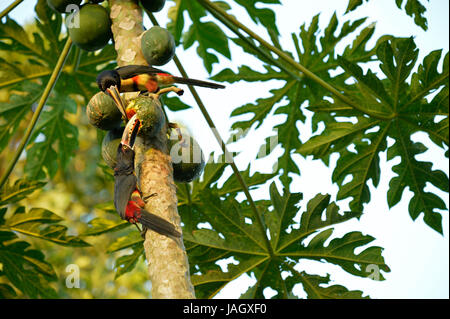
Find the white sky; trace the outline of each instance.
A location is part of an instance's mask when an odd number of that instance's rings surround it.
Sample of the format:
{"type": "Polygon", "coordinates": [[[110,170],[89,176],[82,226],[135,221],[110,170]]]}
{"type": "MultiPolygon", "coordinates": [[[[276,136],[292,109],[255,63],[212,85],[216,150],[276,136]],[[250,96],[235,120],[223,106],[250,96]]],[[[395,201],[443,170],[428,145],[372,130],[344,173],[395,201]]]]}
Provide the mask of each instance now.
{"type": "MultiPolygon", "coordinates": [[[[350,231],[359,231],[377,238],[372,244],[383,247],[383,256],[392,271],[384,275],[387,280],[379,282],[350,275],[337,266],[313,261],[301,262],[297,269],[320,275],[331,274],[332,284],[340,284],[351,290],[360,290],[373,298],[449,298],[449,250],[448,211],[443,212],[444,237],[424,224],[421,215],[414,223],[406,210],[412,192],[405,191],[401,202],[389,211],[386,199],[386,190],[393,175],[391,168],[396,162],[385,163],[386,154],[382,153],[382,177],[377,190],[372,187],[371,202],[365,206],[365,211],[360,221],[352,220],[336,227],[332,238],[339,237],[350,231]]],[[[380,35],[387,34],[407,37],[413,35],[420,50],[419,63],[430,51],[442,48],[444,53],[448,52],[449,4],[448,0],[421,1],[427,6],[428,32],[416,26],[411,18],[397,8],[394,0],[372,0],[344,18],[354,19],[367,16],[368,20],[363,27],[376,21],[375,41],[380,35]]],[[[226,90],[199,89],[200,95],[224,140],[228,139],[230,126],[236,119],[230,120],[229,115],[234,108],[270,95],[268,90],[283,85],[278,80],[267,83],[244,83],[227,84],[226,90]]],[[[349,0],[325,0],[312,2],[304,0],[281,0],[283,6],[274,6],[283,47],[294,52],[291,37],[292,32],[298,33],[300,25],[310,22],[313,16],[320,12],[320,29],[324,30],[334,10],[341,22],[346,20],[340,18],[345,11],[349,0]]],[[[338,186],[331,184],[331,173],[337,158],[333,156],[331,170],[320,162],[302,158],[299,154],[295,158],[303,175],[294,177],[290,192],[304,192],[304,203],[318,193],[336,194],[338,186]]],[[[255,132],[250,132],[248,137],[229,149],[242,152],[236,158],[238,168],[245,169],[252,160],[252,171],[269,173],[276,159],[282,152],[279,148],[270,156],[264,159],[253,161],[264,138],[272,135],[272,127],[285,119],[278,115],[270,118],[255,132]]],[[[172,121],[185,123],[206,153],[220,150],[214,138],[190,94],[185,94],[182,100],[194,107],[190,110],[168,114],[172,121]]],[[[213,75],[227,67],[236,71],[239,65],[246,64],[257,70],[263,70],[259,61],[244,53],[230,42],[232,62],[220,56],[220,63],[214,66],[213,75]]],[[[193,47],[185,52],[179,47],[177,53],[191,78],[206,79],[208,75],[193,47]]],[[[255,279],[244,275],[224,288],[217,298],[238,298],[255,279]]],[[[442,150],[432,146],[424,155],[419,155],[419,159],[433,162],[433,169],[442,169],[448,176],[448,161],[444,159],[442,150]]],[[[34,0],[25,0],[11,15],[20,22],[34,15],[34,0]]],[[[243,8],[233,6],[232,13],[242,22],[267,39],[264,29],[254,25],[243,8]]],[[[269,198],[267,186],[251,192],[255,199],[269,198]]],[[[161,25],[167,24],[167,6],[155,15],[161,25]]],[[[299,126],[301,131],[301,140],[305,141],[311,134],[308,124],[299,126]]],[[[175,74],[179,73],[172,62],[162,67],[175,74]]],[[[12,0],[0,0],[0,10],[6,7],[12,0]]],[[[427,141],[423,135],[414,135],[414,141],[427,141]]],[[[437,191],[448,207],[448,195],[437,191]]],[[[295,291],[301,298],[306,293],[299,287],[295,291]]],[[[345,211],[349,200],[339,204],[345,211]]],[[[152,25],[145,19],[147,28],[152,25]]],[[[341,49],[350,42],[336,48],[341,49]]],[[[349,42],[355,38],[349,36],[349,42]]],[[[268,289],[267,296],[272,296],[268,289]]]]}

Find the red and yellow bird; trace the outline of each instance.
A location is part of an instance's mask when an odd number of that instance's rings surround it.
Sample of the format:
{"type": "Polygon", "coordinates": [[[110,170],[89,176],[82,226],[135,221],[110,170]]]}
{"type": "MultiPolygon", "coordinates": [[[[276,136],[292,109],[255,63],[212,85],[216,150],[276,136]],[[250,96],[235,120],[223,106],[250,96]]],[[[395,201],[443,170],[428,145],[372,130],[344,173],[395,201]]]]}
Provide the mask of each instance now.
{"type": "Polygon", "coordinates": [[[121,218],[133,224],[141,223],[145,229],[149,229],[166,236],[181,237],[180,231],[179,233],[173,224],[160,217],[145,210],[145,203],[140,191],[137,187],[137,178],[134,172],[134,162],[135,154],[133,148],[134,142],[140,126],[140,122],[134,115],[127,124],[117,151],[117,163],[114,169],[114,178],[115,182],[114,189],[114,205],[121,218]]]}
{"type": "MultiPolygon", "coordinates": [[[[147,91],[151,93],[157,93],[160,88],[172,85],[178,83],[215,89],[226,88],[223,85],[205,81],[174,76],[154,67],[142,65],[130,65],[111,70],[106,70],[100,73],[97,77],[97,82],[99,89],[111,95],[118,105],[123,116],[128,118],[125,111],[121,105],[119,93],[128,92],[132,92],[147,91]]],[[[184,92],[179,89],[178,94],[180,95],[184,92]]]]}

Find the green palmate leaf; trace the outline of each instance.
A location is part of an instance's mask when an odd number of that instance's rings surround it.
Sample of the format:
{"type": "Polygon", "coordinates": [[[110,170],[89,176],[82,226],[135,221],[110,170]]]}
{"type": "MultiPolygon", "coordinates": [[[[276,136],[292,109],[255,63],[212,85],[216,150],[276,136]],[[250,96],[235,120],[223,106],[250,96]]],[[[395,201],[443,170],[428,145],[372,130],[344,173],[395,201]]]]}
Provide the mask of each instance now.
{"type": "MultiPolygon", "coordinates": [[[[423,5],[419,0],[407,0],[405,8],[404,8],[406,12],[410,17],[414,17],[414,21],[416,25],[420,26],[425,32],[428,28],[428,23],[426,18],[424,15],[427,9],[423,5]]],[[[363,0],[349,0],[347,8],[346,13],[353,11],[363,3],[363,0]]],[[[398,8],[401,9],[404,2],[404,0],[394,0],[398,8]]],[[[370,0],[365,0],[366,3],[370,0]]]]}
{"type": "Polygon", "coordinates": [[[56,298],[57,295],[53,288],[50,287],[49,282],[56,280],[56,275],[51,265],[44,260],[44,256],[40,251],[31,249],[27,242],[14,240],[16,237],[12,232],[4,231],[0,231],[0,264],[2,264],[2,270],[1,274],[5,276],[10,283],[25,295],[31,298],[56,298]]]}
{"type": "Polygon", "coordinates": [[[234,83],[240,81],[256,82],[257,81],[266,81],[274,79],[282,79],[286,80],[288,77],[282,73],[276,72],[272,67],[264,66],[267,72],[263,73],[256,71],[250,67],[245,65],[238,68],[238,73],[234,73],[231,69],[225,69],[220,72],[216,75],[211,78],[216,81],[234,83]]]}
{"type": "Polygon", "coordinates": [[[434,51],[424,58],[416,73],[411,74],[416,62],[418,53],[414,41],[410,39],[391,39],[377,45],[377,57],[381,60],[380,68],[386,77],[382,80],[369,70],[364,74],[360,66],[341,57],[339,60],[343,69],[357,80],[356,84],[346,86],[344,90],[359,106],[359,110],[353,110],[338,101],[334,103],[322,102],[310,109],[331,116],[339,116],[348,119],[337,123],[324,116],[326,128],[320,135],[314,137],[297,149],[302,155],[312,155],[327,162],[332,153],[337,152],[341,155],[331,178],[341,186],[336,198],[341,199],[352,197],[350,208],[357,211],[362,210],[362,205],[371,199],[367,182],[371,180],[376,187],[380,179],[379,153],[386,150],[388,136],[396,141],[388,150],[389,161],[399,155],[402,161],[393,168],[397,176],[391,180],[387,197],[390,208],[401,200],[404,188],[408,187],[414,194],[409,206],[409,212],[414,220],[423,211],[425,222],[438,232],[442,232],[441,217],[434,209],[445,209],[445,205],[441,199],[435,195],[424,191],[427,182],[448,193],[448,176],[441,171],[432,170],[432,164],[416,160],[415,156],[424,152],[427,148],[421,144],[411,142],[411,136],[417,132],[426,132],[432,141],[442,148],[448,146],[448,54],[444,57],[442,71],[438,71],[438,64],[441,59],[442,51],[434,51]],[[347,175],[352,177],[350,182],[346,182],[347,175]],[[430,99],[432,93],[436,94],[430,99]]]}
{"type": "Polygon", "coordinates": [[[228,45],[228,39],[220,28],[214,22],[207,22],[203,23],[199,21],[189,28],[188,32],[183,35],[183,46],[185,50],[189,48],[197,41],[199,42],[197,49],[198,55],[203,59],[205,67],[209,73],[211,73],[213,64],[219,62],[217,56],[209,52],[208,49],[212,48],[231,60],[231,54],[228,45]]]}
{"type": "MultiPolygon", "coordinates": [[[[428,28],[428,24],[427,20],[424,15],[426,11],[426,9],[419,0],[407,0],[405,8],[404,8],[406,12],[410,17],[414,17],[414,21],[416,25],[420,26],[425,32],[428,28]]],[[[395,0],[397,7],[401,9],[402,5],[404,2],[404,0],[395,0]]]]}
{"type": "Polygon", "coordinates": [[[95,218],[87,223],[88,229],[82,233],[82,236],[95,236],[103,234],[109,232],[114,232],[122,229],[130,225],[127,221],[119,220],[121,221],[115,221],[107,219],[101,218],[95,218]]]}
{"type": "Polygon", "coordinates": [[[26,214],[24,207],[19,207],[10,218],[6,219],[5,227],[13,231],[52,242],[63,246],[78,247],[86,247],[90,245],[78,237],[76,236],[67,235],[67,227],[62,225],[56,224],[62,221],[62,218],[48,210],[39,208],[33,208],[26,214]]]}
{"type": "Polygon", "coordinates": [[[48,6],[45,0],[39,0],[36,6],[36,11],[38,15],[35,22],[39,32],[33,32],[32,37],[18,24],[13,20],[7,18],[5,23],[1,23],[0,32],[0,50],[24,56],[18,62],[15,67],[15,71],[21,70],[15,73],[11,68],[2,69],[2,73],[0,76],[0,88],[9,85],[20,82],[24,80],[33,79],[44,75],[42,73],[47,71],[49,66],[54,65],[64,44],[64,40],[59,38],[62,22],[61,15],[55,14],[48,6]],[[30,63],[34,64],[32,68],[28,67],[30,63]]]}
{"type": "Polygon", "coordinates": [[[99,90],[95,81],[97,76],[101,71],[115,68],[116,66],[115,62],[117,55],[113,45],[107,45],[99,52],[88,52],[75,48],[58,81],[56,89],[67,94],[71,93],[76,94],[81,94],[84,98],[86,103],[99,90]]]}
{"type": "Polygon", "coordinates": [[[130,233],[127,236],[121,237],[116,240],[111,244],[109,246],[107,250],[108,253],[112,253],[123,249],[129,248],[139,243],[142,247],[143,240],[144,241],[139,232],[134,231],[130,233]]]}
{"type": "Polygon", "coordinates": [[[281,4],[279,0],[236,0],[235,2],[244,7],[247,11],[249,15],[255,23],[259,23],[265,27],[269,31],[273,31],[276,35],[280,35],[278,29],[276,25],[275,17],[275,13],[271,9],[267,8],[256,8],[257,3],[272,4],[281,4]]]}
{"type": "Polygon", "coordinates": [[[181,101],[179,98],[175,97],[163,97],[164,105],[168,107],[171,111],[176,111],[185,110],[190,108],[192,107],[188,105],[181,101]]]}
{"type": "Polygon", "coordinates": [[[292,267],[286,267],[286,271],[289,271],[292,275],[287,277],[285,281],[287,286],[290,288],[300,281],[306,293],[310,299],[361,299],[363,298],[367,299],[368,297],[364,297],[362,291],[350,291],[343,286],[339,285],[330,285],[331,282],[329,274],[325,277],[317,275],[310,275],[305,272],[298,272],[292,267]],[[324,285],[329,285],[325,287],[324,285]]]}
{"type": "MultiPolygon", "coordinates": [[[[269,97],[260,98],[254,103],[250,103],[234,109],[231,116],[252,115],[251,119],[235,122],[231,127],[246,132],[252,127],[258,128],[270,113],[284,115],[286,119],[276,127],[278,141],[284,150],[283,155],[279,158],[277,168],[282,171],[281,180],[285,183],[289,182],[288,172],[300,174],[300,170],[292,158],[292,153],[302,146],[298,137],[297,122],[306,120],[301,107],[305,101],[314,105],[324,103],[324,97],[330,94],[316,83],[306,78],[294,78],[282,71],[278,71],[271,66],[265,65],[265,72],[259,72],[248,66],[240,66],[237,73],[229,69],[224,70],[211,78],[217,81],[233,83],[242,80],[252,82],[273,80],[273,79],[285,81],[279,88],[271,89],[269,97]]],[[[338,20],[334,13],[323,35],[320,34],[318,15],[313,18],[309,26],[302,24],[299,36],[293,34],[293,39],[300,62],[307,68],[326,81],[338,87],[343,87],[349,75],[345,73],[340,76],[334,77],[330,76],[329,71],[337,68],[339,64],[336,58],[335,49],[338,44],[345,39],[365,22],[365,18],[351,22],[347,21],[341,24],[338,20]]],[[[373,60],[377,46],[382,42],[378,41],[373,48],[368,49],[367,44],[371,39],[374,32],[374,26],[366,26],[356,37],[351,45],[345,48],[343,55],[352,62],[365,62],[373,60]]],[[[323,112],[313,116],[313,126],[315,131],[320,121],[335,122],[334,118],[323,112]]],[[[249,47],[243,47],[248,52],[253,53],[249,47]]],[[[266,64],[271,62],[262,59],[266,64]]],[[[327,150],[327,146],[323,147],[327,150]]]]}
{"type": "Polygon", "coordinates": [[[132,254],[122,256],[117,259],[115,263],[115,267],[116,271],[115,278],[116,279],[122,275],[133,270],[140,257],[144,256],[144,249],[143,245],[140,243],[132,246],[133,252],[132,254]]]}
{"type": "Polygon", "coordinates": [[[31,181],[23,179],[17,179],[13,185],[8,185],[0,190],[0,206],[17,202],[24,198],[28,195],[32,193],[36,190],[41,188],[47,183],[45,182],[35,181],[31,181]]]}
{"type": "Polygon", "coordinates": [[[13,288],[9,285],[5,284],[1,283],[3,284],[0,284],[0,299],[12,299],[16,297],[17,297],[17,295],[13,288]]]}
{"type": "Polygon", "coordinates": [[[182,40],[184,49],[188,49],[196,43],[198,43],[197,52],[199,56],[203,59],[204,65],[208,72],[211,73],[213,64],[219,61],[216,55],[208,51],[211,49],[230,59],[231,57],[227,37],[221,29],[214,22],[204,22],[200,21],[202,17],[206,16],[206,12],[204,8],[195,1],[185,0],[173,0],[175,5],[170,8],[168,14],[170,21],[167,26],[168,30],[172,33],[177,44],[182,40]],[[187,11],[191,19],[192,23],[187,31],[183,34],[185,22],[183,14],[187,11]]]}
{"type": "MultiPolygon", "coordinates": [[[[188,184],[178,184],[177,196],[178,198],[178,205],[181,206],[187,204],[197,203],[203,191],[213,189],[219,196],[232,195],[236,194],[238,192],[242,191],[242,187],[234,174],[230,176],[220,188],[218,187],[217,182],[222,176],[226,167],[229,165],[226,161],[223,155],[218,158],[217,162],[214,162],[213,155],[211,155],[204,169],[202,176],[202,180],[194,180],[192,189],[188,184]]],[[[263,184],[275,176],[275,174],[262,174],[257,172],[250,176],[250,166],[246,170],[241,171],[241,175],[247,185],[250,189],[259,185],[263,184]]]]}
{"type": "Polygon", "coordinates": [[[379,154],[386,149],[386,134],[390,127],[389,125],[381,125],[380,131],[365,134],[365,139],[354,143],[355,147],[356,153],[348,150],[343,150],[337,164],[332,177],[341,186],[338,193],[337,199],[341,199],[353,197],[351,208],[358,208],[358,205],[353,205],[353,203],[362,203],[370,201],[370,191],[366,182],[371,179],[375,187],[377,187],[380,179],[380,165],[379,154]],[[346,178],[351,173],[352,179],[349,183],[344,183],[346,178]]]}
{"type": "Polygon", "coordinates": [[[405,137],[404,132],[410,130],[407,124],[397,120],[393,125],[392,136],[397,142],[388,148],[388,161],[399,155],[402,159],[400,164],[394,166],[393,170],[397,175],[390,181],[388,195],[388,203],[390,207],[395,206],[401,199],[403,192],[407,186],[414,194],[409,204],[409,213],[414,221],[421,213],[424,213],[424,221],[432,228],[442,234],[442,216],[434,210],[439,209],[446,210],[445,202],[439,197],[432,193],[423,190],[428,182],[442,190],[448,192],[449,188],[449,180],[447,175],[443,172],[439,170],[432,170],[432,163],[415,160],[415,156],[424,152],[428,149],[421,143],[413,143],[407,135],[405,137]]]}
{"type": "Polygon", "coordinates": [[[48,175],[52,178],[56,173],[58,167],[65,168],[78,147],[78,131],[77,127],[71,124],[65,117],[65,112],[76,113],[76,102],[67,96],[56,95],[49,100],[48,104],[52,108],[42,113],[27,147],[27,160],[25,166],[26,173],[32,178],[37,178],[41,179],[46,177],[44,167],[48,175]],[[40,141],[40,136],[44,137],[44,141],[40,141]],[[57,150],[54,148],[58,146],[57,150]]]}
{"type": "MultiPolygon", "coordinates": [[[[255,187],[265,183],[272,178],[276,176],[276,174],[263,174],[256,172],[251,176],[249,176],[250,166],[245,171],[241,172],[241,176],[246,182],[247,186],[251,189],[255,187]]],[[[221,189],[216,186],[216,190],[219,195],[231,195],[236,193],[242,191],[242,187],[237,179],[238,178],[230,178],[222,185],[221,189]]]]}
{"type": "Polygon", "coordinates": [[[292,194],[286,190],[282,196],[273,182],[270,187],[270,201],[257,201],[256,204],[263,213],[264,233],[257,225],[249,207],[246,203],[238,203],[232,196],[221,200],[213,190],[204,190],[197,201],[179,206],[179,211],[184,225],[183,234],[189,257],[193,283],[198,298],[210,298],[229,282],[245,273],[253,274],[258,282],[242,297],[251,298],[264,298],[263,291],[267,286],[277,291],[276,298],[285,298],[294,297],[292,290],[297,283],[309,286],[305,289],[310,297],[335,298],[340,294],[360,298],[361,292],[350,292],[343,287],[336,286],[327,290],[319,286],[325,279],[319,280],[306,273],[297,274],[287,285],[281,276],[280,270],[289,266],[292,260],[297,261],[301,259],[323,260],[340,266],[346,271],[357,276],[368,277],[366,269],[369,264],[379,267],[380,271],[389,271],[381,255],[381,248],[377,247],[366,248],[358,254],[354,253],[355,249],[368,244],[374,239],[354,231],[341,238],[333,239],[329,245],[324,245],[325,240],[329,239],[333,229],[329,227],[360,216],[359,212],[339,213],[337,205],[330,202],[330,195],[318,195],[308,203],[306,211],[301,214],[300,226],[293,220],[299,212],[302,194],[298,193],[292,194]],[[264,240],[266,233],[270,234],[270,242],[273,252],[272,256],[264,240]],[[228,264],[225,271],[218,265],[226,260],[234,262],[228,264]],[[304,240],[314,236],[308,244],[304,244],[304,240]]]}
{"type": "MultiPolygon", "coordinates": [[[[347,13],[354,10],[359,6],[362,5],[363,1],[363,0],[349,0],[348,7],[347,5],[346,13],[347,13]]],[[[369,0],[364,0],[366,1],[368,1],[369,0]]]]}
{"type": "Polygon", "coordinates": [[[16,132],[21,122],[27,114],[31,113],[32,106],[38,99],[42,93],[41,88],[34,83],[30,85],[23,85],[24,90],[28,94],[24,95],[11,94],[9,102],[5,103],[0,103],[0,151],[2,151],[8,144],[11,138],[16,132]]]}
{"type": "MultiPolygon", "coordinates": [[[[0,59],[0,88],[12,86],[29,80],[42,79],[45,84],[55,65],[66,40],[61,34],[61,15],[54,12],[48,5],[46,0],[38,0],[35,9],[37,16],[35,23],[38,31],[32,33],[32,38],[19,24],[7,18],[5,23],[1,23],[0,38],[0,50],[4,50],[8,54],[12,54],[17,57],[14,64],[10,63],[4,59],[0,59]]],[[[95,80],[97,73],[112,65],[111,61],[115,60],[116,54],[113,45],[108,45],[99,52],[86,52],[75,48],[69,57],[58,80],[58,88],[67,94],[72,93],[81,94],[88,100],[97,90],[95,80]]]]}
{"type": "Polygon", "coordinates": [[[312,155],[316,158],[320,158],[328,162],[329,156],[334,152],[339,152],[351,144],[351,141],[365,134],[363,133],[380,123],[379,121],[365,118],[366,117],[361,117],[356,124],[349,122],[335,122],[328,125],[326,130],[321,134],[313,137],[301,146],[297,151],[304,155],[312,155]]]}
{"type": "MultiPolygon", "coordinates": [[[[52,11],[45,0],[39,0],[35,8],[37,15],[33,35],[29,36],[23,27],[8,18],[1,26],[0,37],[0,48],[6,55],[12,55],[15,63],[11,63],[5,59],[0,59],[0,88],[8,88],[18,91],[17,95],[12,95],[8,103],[0,104],[0,150],[6,147],[13,136],[17,131],[19,124],[32,109],[32,107],[39,97],[53,70],[66,40],[66,36],[61,36],[61,16],[52,11]]],[[[67,120],[66,113],[76,113],[76,103],[68,96],[74,94],[83,96],[86,102],[98,90],[95,81],[98,72],[114,66],[112,62],[117,56],[113,46],[109,45],[99,52],[84,52],[76,48],[70,54],[49,100],[30,139],[26,151],[27,158],[25,168],[26,175],[33,179],[41,179],[47,176],[53,177],[59,168],[64,170],[78,147],[78,129],[67,120]]]]}

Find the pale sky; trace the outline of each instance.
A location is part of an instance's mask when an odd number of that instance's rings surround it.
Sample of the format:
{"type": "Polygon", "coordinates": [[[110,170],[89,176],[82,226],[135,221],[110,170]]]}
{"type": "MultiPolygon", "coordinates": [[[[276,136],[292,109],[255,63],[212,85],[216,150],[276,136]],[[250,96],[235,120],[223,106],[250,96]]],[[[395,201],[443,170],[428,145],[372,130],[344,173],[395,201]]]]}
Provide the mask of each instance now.
{"type": "MultiPolygon", "coordinates": [[[[332,284],[340,284],[351,290],[360,290],[373,298],[449,298],[449,227],[448,211],[443,212],[444,237],[424,224],[421,215],[414,223],[406,210],[411,194],[405,190],[401,203],[389,210],[386,199],[386,190],[393,175],[391,168],[397,161],[386,162],[386,154],[382,153],[381,160],[382,177],[377,190],[372,187],[371,202],[365,206],[365,212],[359,221],[355,219],[335,227],[333,238],[342,236],[349,231],[359,231],[377,238],[371,245],[384,247],[383,255],[392,272],[384,274],[386,280],[380,282],[350,275],[337,266],[315,261],[303,261],[296,268],[314,274],[325,275],[330,272],[332,284]]],[[[394,0],[370,0],[353,13],[346,15],[344,19],[354,19],[367,16],[368,20],[362,27],[376,21],[375,40],[385,33],[401,37],[415,36],[415,41],[420,50],[418,63],[431,51],[443,48],[444,55],[448,50],[449,26],[448,10],[449,4],[448,0],[421,1],[426,6],[429,29],[427,33],[413,23],[413,19],[397,8],[394,0]]],[[[279,80],[265,83],[244,83],[227,84],[226,90],[198,89],[199,93],[224,140],[228,139],[230,128],[235,119],[230,119],[229,115],[233,109],[262,97],[269,97],[269,89],[283,85],[279,80]]],[[[325,0],[312,2],[304,0],[281,0],[282,6],[271,6],[275,9],[279,30],[282,35],[281,43],[284,48],[293,52],[291,32],[298,33],[300,25],[310,22],[313,16],[320,12],[320,29],[324,30],[334,10],[341,22],[346,20],[340,18],[345,11],[349,0],[325,0]]],[[[290,192],[304,192],[304,204],[318,193],[336,194],[337,186],[331,183],[331,173],[338,157],[332,156],[331,170],[319,162],[296,155],[295,160],[299,164],[302,176],[295,176],[290,192]]],[[[264,138],[272,135],[272,127],[283,121],[283,115],[272,116],[255,132],[250,132],[249,136],[229,149],[242,152],[236,158],[238,168],[245,169],[252,160],[252,171],[269,173],[278,156],[282,154],[282,150],[276,149],[271,156],[261,160],[253,161],[264,138]]],[[[185,94],[182,98],[184,102],[194,107],[190,110],[169,114],[170,120],[186,124],[206,154],[220,149],[190,94],[185,94]]],[[[263,70],[261,63],[243,52],[231,42],[232,62],[220,56],[220,63],[214,65],[213,75],[225,68],[232,68],[235,72],[242,63],[249,65],[254,69],[263,70]]],[[[195,47],[185,52],[180,46],[176,52],[191,78],[206,79],[208,75],[195,51],[195,47]]],[[[215,297],[220,298],[238,298],[255,279],[244,275],[228,285],[215,297]]],[[[448,176],[448,161],[444,158],[442,150],[434,146],[418,159],[434,162],[433,169],[443,170],[448,176]]],[[[13,12],[12,17],[21,22],[34,15],[34,0],[26,0],[13,12]]],[[[255,26],[242,8],[234,5],[232,12],[240,21],[265,38],[269,39],[261,27],[255,26]]],[[[168,2],[164,9],[155,15],[162,27],[167,23],[167,11],[172,3],[168,2]]],[[[268,184],[260,189],[251,192],[255,199],[268,198],[268,184]]],[[[299,126],[302,141],[307,140],[311,134],[308,122],[299,126]]],[[[178,74],[175,65],[171,62],[163,67],[174,74],[178,74]]],[[[418,134],[413,137],[414,141],[421,141],[429,145],[425,136],[418,134]]],[[[12,0],[0,0],[0,10],[6,7],[12,0]]],[[[299,287],[294,290],[299,297],[305,297],[304,291],[299,287]]],[[[348,205],[348,200],[338,203],[344,211],[348,205]]],[[[445,201],[449,205],[448,195],[437,192],[445,201]]],[[[270,288],[264,293],[271,297],[270,288]]],[[[147,28],[152,25],[145,19],[147,28]]],[[[346,46],[347,41],[337,51],[346,46]]],[[[347,38],[352,41],[355,36],[347,38]]]]}

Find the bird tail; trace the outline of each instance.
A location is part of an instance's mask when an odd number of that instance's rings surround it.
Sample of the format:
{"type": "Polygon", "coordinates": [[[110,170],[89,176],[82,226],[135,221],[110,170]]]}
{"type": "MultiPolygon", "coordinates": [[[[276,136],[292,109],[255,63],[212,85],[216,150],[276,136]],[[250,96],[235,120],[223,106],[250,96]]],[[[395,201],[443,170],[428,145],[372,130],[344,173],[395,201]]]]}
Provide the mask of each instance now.
{"type": "Polygon", "coordinates": [[[143,226],[160,234],[168,236],[181,237],[181,233],[176,230],[174,225],[162,218],[143,209],[140,210],[141,215],[138,220],[143,226]]]}
{"type": "Polygon", "coordinates": [[[190,85],[203,87],[215,89],[221,89],[225,88],[225,86],[220,84],[204,81],[200,80],[184,78],[180,77],[172,77],[176,84],[177,83],[190,85]]]}

